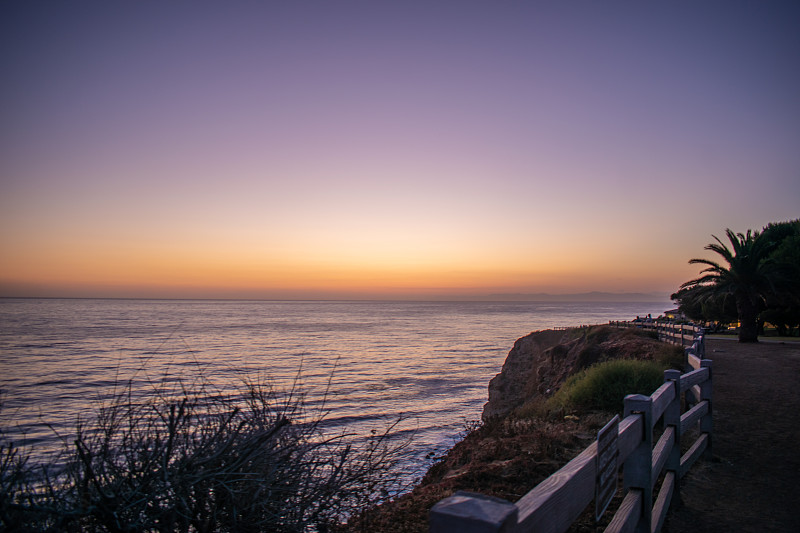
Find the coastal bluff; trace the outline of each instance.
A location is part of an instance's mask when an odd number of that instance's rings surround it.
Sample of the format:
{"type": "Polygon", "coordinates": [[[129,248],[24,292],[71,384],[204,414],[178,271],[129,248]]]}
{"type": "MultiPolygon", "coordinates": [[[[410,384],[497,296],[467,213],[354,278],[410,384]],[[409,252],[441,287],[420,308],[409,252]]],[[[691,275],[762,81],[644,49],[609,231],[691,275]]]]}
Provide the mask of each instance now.
{"type": "MultiPolygon", "coordinates": [[[[500,373],[491,380],[489,387],[489,401],[483,409],[483,423],[470,430],[443,455],[436,458],[426,474],[411,491],[348,522],[348,531],[371,531],[377,533],[428,533],[431,507],[460,490],[515,501],[586,449],[610,417],[608,412],[584,412],[576,416],[538,415],[523,408],[528,404],[553,395],[572,374],[599,362],[615,359],[643,359],[672,364],[681,359],[682,348],[657,341],[655,333],[633,328],[621,329],[603,325],[534,332],[518,339],[510,350],[500,373]]],[[[571,531],[594,531],[593,508],[571,531]]]]}
{"type": "Polygon", "coordinates": [[[484,422],[504,417],[528,402],[553,395],[569,376],[594,364],[613,359],[633,359],[658,360],[667,356],[664,344],[658,341],[656,337],[636,330],[615,329],[609,326],[594,326],[559,330],[549,330],[537,331],[520,338],[515,342],[506,359],[499,374],[492,378],[488,386],[488,401],[483,408],[482,417],[484,422]]]}

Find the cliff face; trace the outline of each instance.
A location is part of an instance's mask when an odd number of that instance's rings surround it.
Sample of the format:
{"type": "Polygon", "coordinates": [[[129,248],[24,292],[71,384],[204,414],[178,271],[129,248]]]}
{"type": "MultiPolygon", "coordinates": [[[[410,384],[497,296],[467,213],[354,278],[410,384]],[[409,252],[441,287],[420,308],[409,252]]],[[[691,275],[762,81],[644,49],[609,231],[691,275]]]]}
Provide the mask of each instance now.
{"type": "MultiPolygon", "coordinates": [[[[433,465],[417,487],[411,492],[355,518],[348,531],[427,533],[430,509],[435,503],[457,491],[481,492],[514,501],[583,451],[595,438],[596,433],[610,418],[609,413],[583,414],[579,417],[509,417],[473,430],[433,465]]],[[[634,330],[617,330],[606,326],[558,331],[535,332],[516,341],[506,360],[501,373],[492,380],[489,387],[489,401],[484,408],[484,418],[499,418],[537,396],[550,396],[573,371],[600,361],[613,358],[660,359],[680,358],[681,349],[661,343],[634,330]]],[[[593,509],[589,509],[575,531],[595,531],[593,509]]]]}
{"type": "Polygon", "coordinates": [[[550,397],[570,375],[595,363],[617,358],[632,359],[654,359],[667,356],[668,347],[654,339],[635,330],[620,330],[605,326],[598,326],[589,328],[577,328],[564,331],[546,330],[532,333],[517,340],[508,355],[500,373],[489,382],[489,400],[484,407],[482,417],[484,421],[504,416],[528,401],[540,397],[550,397]]]}

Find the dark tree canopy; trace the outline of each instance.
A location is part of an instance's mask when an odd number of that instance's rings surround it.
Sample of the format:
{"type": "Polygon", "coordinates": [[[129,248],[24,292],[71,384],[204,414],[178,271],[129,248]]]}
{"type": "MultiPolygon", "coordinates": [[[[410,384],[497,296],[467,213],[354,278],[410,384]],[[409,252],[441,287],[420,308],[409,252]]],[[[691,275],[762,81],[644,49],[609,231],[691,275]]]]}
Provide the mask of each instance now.
{"type": "Polygon", "coordinates": [[[776,243],[776,247],[770,257],[774,263],[777,274],[776,282],[778,289],[767,296],[767,309],[759,315],[761,320],[773,324],[781,335],[786,335],[796,326],[800,325],[800,219],[794,221],[767,225],[761,236],[776,243]]]}
{"type": "Polygon", "coordinates": [[[703,290],[695,288],[682,288],[677,293],[672,294],[671,298],[679,303],[679,308],[684,315],[691,320],[702,322],[709,321],[726,324],[738,321],[738,316],[735,304],[732,298],[727,298],[723,296],[714,297],[710,295],[704,295],[703,290]]]}
{"type": "Polygon", "coordinates": [[[735,233],[727,228],[726,234],[730,247],[717,237],[712,235],[715,241],[704,248],[715,253],[722,259],[714,260],[699,258],[691,259],[688,263],[705,265],[700,276],[683,284],[672,297],[679,302],[681,310],[691,319],[724,322],[739,321],[739,342],[757,342],[759,321],[767,320],[786,332],[800,320],[800,219],[791,222],[774,223],[767,226],[760,232],[735,233]]]}

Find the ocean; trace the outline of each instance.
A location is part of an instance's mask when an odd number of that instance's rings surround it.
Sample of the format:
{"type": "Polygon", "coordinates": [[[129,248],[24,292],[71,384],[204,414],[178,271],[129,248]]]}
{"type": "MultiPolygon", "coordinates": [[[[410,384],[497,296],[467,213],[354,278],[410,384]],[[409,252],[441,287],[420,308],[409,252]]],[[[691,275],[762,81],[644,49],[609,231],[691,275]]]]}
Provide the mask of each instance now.
{"type": "Polygon", "coordinates": [[[239,385],[242,379],[261,375],[278,387],[289,388],[297,382],[309,408],[325,412],[326,427],[362,435],[383,430],[400,418],[392,436],[409,441],[400,467],[409,479],[421,476],[434,458],[452,446],[470,423],[480,419],[489,380],[498,373],[515,340],[535,330],[600,323],[665,312],[670,302],[613,303],[313,301],[232,301],[69,299],[0,299],[0,419],[5,437],[27,445],[38,458],[59,445],[59,438],[73,433],[78,416],[90,416],[100,400],[129,379],[138,387],[173,376],[189,377],[200,372],[222,390],[239,385]]]}

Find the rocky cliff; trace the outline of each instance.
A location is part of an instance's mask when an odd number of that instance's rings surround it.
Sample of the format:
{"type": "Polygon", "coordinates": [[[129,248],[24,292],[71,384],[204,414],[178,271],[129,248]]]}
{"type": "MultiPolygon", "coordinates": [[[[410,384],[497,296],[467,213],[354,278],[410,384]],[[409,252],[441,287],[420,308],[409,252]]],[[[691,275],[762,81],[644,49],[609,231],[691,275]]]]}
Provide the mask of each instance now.
{"type": "Polygon", "coordinates": [[[593,364],[614,358],[633,359],[660,359],[674,357],[674,349],[658,341],[650,335],[631,329],[619,330],[604,325],[587,328],[577,328],[560,331],[548,330],[535,332],[517,340],[508,355],[500,373],[489,382],[489,400],[484,407],[482,417],[484,421],[504,416],[525,403],[540,397],[550,397],[570,375],[593,364]]]}
{"type": "MultiPolygon", "coordinates": [[[[494,420],[471,431],[446,454],[433,465],[417,487],[389,503],[367,512],[348,524],[348,531],[370,531],[376,533],[428,533],[430,509],[435,503],[457,491],[477,492],[514,501],[579,454],[596,438],[597,432],[610,418],[609,413],[583,413],[579,416],[552,417],[531,415],[502,417],[531,399],[546,397],[555,392],[570,373],[597,362],[614,358],[656,359],[663,363],[681,359],[681,349],[660,343],[636,330],[616,330],[606,326],[558,331],[540,331],[520,338],[509,353],[502,370],[491,382],[484,417],[494,420]]],[[[591,505],[571,531],[595,531],[594,509],[591,505]]]]}

